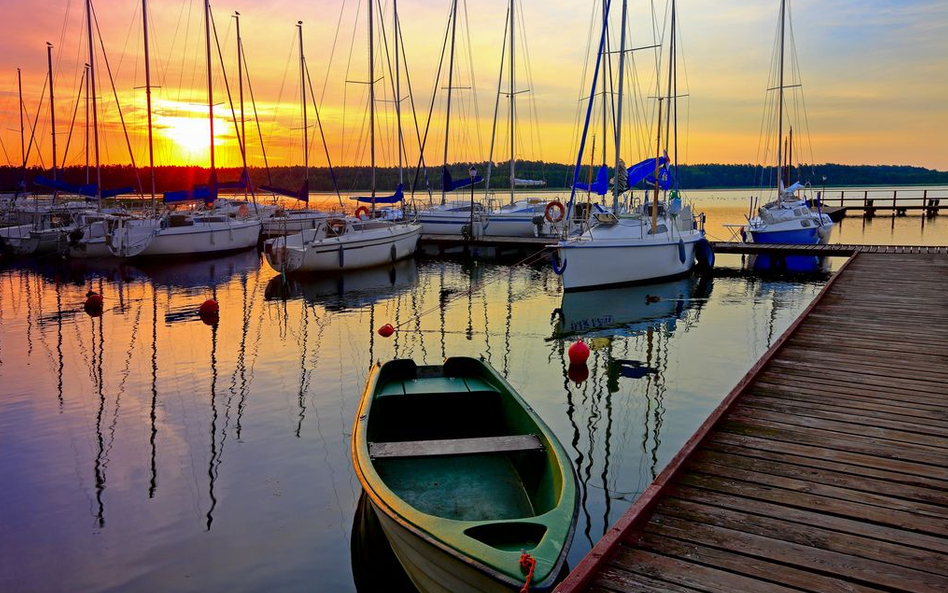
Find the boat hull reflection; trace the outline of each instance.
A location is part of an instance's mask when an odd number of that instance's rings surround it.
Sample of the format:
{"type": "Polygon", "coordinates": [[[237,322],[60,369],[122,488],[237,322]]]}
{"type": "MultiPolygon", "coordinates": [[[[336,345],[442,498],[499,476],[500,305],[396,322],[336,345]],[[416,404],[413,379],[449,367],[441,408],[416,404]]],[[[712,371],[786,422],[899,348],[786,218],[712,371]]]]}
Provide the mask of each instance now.
{"type": "Polygon", "coordinates": [[[336,273],[315,275],[311,277],[276,276],[269,281],[266,287],[265,296],[266,300],[298,300],[325,305],[329,310],[341,310],[361,307],[402,292],[408,291],[416,286],[418,279],[417,264],[414,259],[405,259],[386,266],[336,273]]]}
{"type": "Polygon", "coordinates": [[[829,268],[829,260],[823,257],[800,255],[774,256],[766,254],[750,255],[746,262],[747,268],[757,273],[778,272],[801,273],[808,273],[827,272],[829,268]]]}
{"type": "Polygon", "coordinates": [[[682,279],[654,284],[564,293],[561,306],[555,313],[558,317],[554,338],[563,338],[574,335],[601,334],[632,334],[641,332],[661,321],[679,319],[685,310],[705,300],[710,292],[710,279],[693,275],[682,279]]]}
{"type": "Polygon", "coordinates": [[[400,564],[387,539],[374,509],[365,493],[361,491],[353,519],[351,538],[351,556],[353,577],[357,592],[362,593],[373,593],[383,591],[393,593],[418,593],[416,589],[400,564]]]}

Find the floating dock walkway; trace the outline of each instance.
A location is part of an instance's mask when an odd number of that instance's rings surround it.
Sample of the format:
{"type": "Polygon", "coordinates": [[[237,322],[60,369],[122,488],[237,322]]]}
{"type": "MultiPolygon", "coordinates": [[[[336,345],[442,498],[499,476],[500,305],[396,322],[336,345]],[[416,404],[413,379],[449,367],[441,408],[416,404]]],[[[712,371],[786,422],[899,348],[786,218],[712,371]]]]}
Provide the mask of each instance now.
{"type": "Polygon", "coordinates": [[[731,392],[644,493],[557,588],[558,593],[586,591],[750,592],[849,591],[948,592],[948,259],[943,248],[936,253],[856,253],[844,264],[807,308],[731,392]]]}

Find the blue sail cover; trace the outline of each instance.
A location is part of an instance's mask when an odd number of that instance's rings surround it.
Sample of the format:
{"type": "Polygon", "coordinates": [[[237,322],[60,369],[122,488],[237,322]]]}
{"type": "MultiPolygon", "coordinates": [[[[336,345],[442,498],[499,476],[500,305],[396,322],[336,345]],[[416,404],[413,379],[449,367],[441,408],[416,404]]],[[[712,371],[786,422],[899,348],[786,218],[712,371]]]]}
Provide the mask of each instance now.
{"type": "Polygon", "coordinates": [[[449,192],[474,184],[480,183],[484,180],[481,176],[477,176],[472,179],[468,178],[462,180],[456,181],[453,180],[447,167],[444,167],[442,171],[442,182],[444,191],[449,192]]]}
{"type": "Polygon", "coordinates": [[[246,170],[241,173],[239,180],[235,182],[229,182],[217,183],[216,186],[218,190],[223,189],[246,189],[249,185],[249,176],[246,170]]]}
{"type": "Polygon", "coordinates": [[[259,189],[283,196],[296,199],[303,202],[308,203],[309,199],[309,184],[308,180],[304,180],[303,184],[299,190],[295,191],[262,184],[259,189]]]}
{"type": "MultiPolygon", "coordinates": [[[[88,184],[78,185],[72,184],[62,181],[49,179],[43,176],[37,176],[34,180],[34,184],[43,187],[54,189],[54,190],[84,196],[88,198],[95,198],[99,195],[98,189],[96,184],[88,184]]],[[[123,194],[134,192],[134,188],[130,187],[119,188],[101,191],[101,198],[108,198],[123,194]]]]}
{"type": "Polygon", "coordinates": [[[246,171],[242,172],[239,180],[235,182],[229,182],[219,183],[217,179],[216,169],[212,173],[207,186],[199,186],[191,189],[174,191],[164,193],[163,198],[164,203],[172,203],[190,201],[202,201],[206,204],[212,204],[217,198],[220,189],[243,189],[248,187],[249,183],[249,177],[246,171]]]}
{"type": "Polygon", "coordinates": [[[350,199],[363,203],[388,204],[392,204],[404,201],[403,184],[399,184],[394,194],[390,196],[362,197],[354,197],[350,199]]]}
{"type": "MultiPolygon", "coordinates": [[[[645,179],[654,185],[654,172],[656,167],[654,158],[649,158],[628,168],[629,182],[629,187],[633,187],[645,179]]],[[[668,176],[667,169],[668,158],[665,155],[658,158],[660,171],[659,176],[661,186],[661,179],[663,175],[667,181],[668,176]]]]}
{"type": "Polygon", "coordinates": [[[588,184],[579,182],[574,183],[575,190],[588,191],[600,195],[605,195],[609,189],[609,177],[608,168],[606,165],[602,165],[597,172],[596,177],[592,184],[588,184]]]}
{"type": "Polygon", "coordinates": [[[203,201],[206,203],[213,200],[210,188],[206,187],[197,187],[187,190],[182,190],[167,192],[163,193],[163,199],[164,203],[171,203],[191,201],[203,201]]]}
{"type": "MultiPolygon", "coordinates": [[[[663,167],[659,170],[658,181],[658,185],[661,190],[668,190],[671,186],[671,177],[667,167],[663,167]]],[[[656,180],[654,174],[650,174],[646,180],[649,185],[654,186],[656,180]]]]}

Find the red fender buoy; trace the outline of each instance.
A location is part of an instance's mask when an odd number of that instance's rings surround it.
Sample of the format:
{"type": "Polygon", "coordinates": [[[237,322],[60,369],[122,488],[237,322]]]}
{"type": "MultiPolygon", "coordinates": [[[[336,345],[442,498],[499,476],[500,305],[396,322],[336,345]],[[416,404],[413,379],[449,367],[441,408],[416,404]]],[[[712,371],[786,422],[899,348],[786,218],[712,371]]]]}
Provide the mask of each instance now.
{"type": "Polygon", "coordinates": [[[219,304],[214,299],[209,299],[204,301],[199,308],[199,317],[203,323],[209,326],[216,326],[219,322],[219,304]]]}
{"type": "Polygon", "coordinates": [[[365,213],[366,217],[370,217],[370,211],[368,207],[364,206],[359,206],[355,211],[354,216],[362,221],[363,217],[362,214],[365,213]]]}
{"type": "Polygon", "coordinates": [[[378,330],[378,334],[383,337],[387,338],[393,335],[395,330],[391,324],[386,324],[381,326],[378,330]]]}
{"type": "Polygon", "coordinates": [[[568,351],[568,355],[571,365],[578,364],[585,364],[590,354],[590,349],[582,340],[578,340],[569,347],[568,351]]]}
{"type": "Polygon", "coordinates": [[[219,305],[216,301],[212,299],[208,299],[201,304],[199,309],[199,313],[201,316],[215,314],[219,314],[219,305]]]}
{"type": "Polygon", "coordinates": [[[91,317],[98,317],[102,315],[104,302],[102,296],[91,290],[87,292],[87,298],[84,304],[84,311],[91,317]]]}

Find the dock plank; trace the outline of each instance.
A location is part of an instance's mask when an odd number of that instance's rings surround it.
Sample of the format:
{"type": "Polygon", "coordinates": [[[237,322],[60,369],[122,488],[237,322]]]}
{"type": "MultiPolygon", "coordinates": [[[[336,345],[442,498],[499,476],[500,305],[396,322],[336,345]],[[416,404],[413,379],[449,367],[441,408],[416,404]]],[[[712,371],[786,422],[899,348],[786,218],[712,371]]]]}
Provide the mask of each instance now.
{"type": "MultiPolygon", "coordinates": [[[[816,246],[810,253],[834,254],[847,251],[852,255],[811,304],[734,389],[630,509],[558,588],[558,592],[659,590],[670,586],[699,591],[948,591],[948,303],[944,296],[948,278],[948,259],[941,247],[830,246],[816,246]]],[[[791,249],[771,249],[772,253],[804,253],[791,249]]]]}

